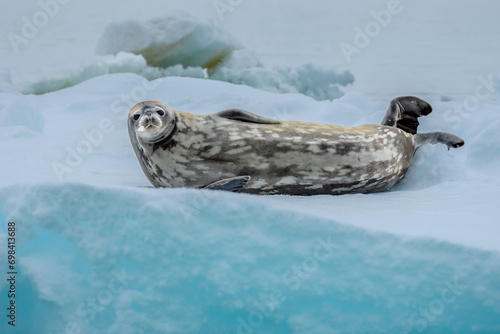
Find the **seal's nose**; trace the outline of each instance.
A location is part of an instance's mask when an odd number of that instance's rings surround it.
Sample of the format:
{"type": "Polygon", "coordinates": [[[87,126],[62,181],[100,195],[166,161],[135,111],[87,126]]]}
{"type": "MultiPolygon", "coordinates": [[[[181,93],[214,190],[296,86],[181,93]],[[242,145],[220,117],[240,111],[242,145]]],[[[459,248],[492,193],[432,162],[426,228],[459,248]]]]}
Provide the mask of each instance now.
{"type": "Polygon", "coordinates": [[[158,117],[156,113],[152,110],[147,110],[143,112],[142,118],[143,120],[141,124],[145,127],[153,126],[158,127],[161,125],[161,121],[158,117]]]}
{"type": "Polygon", "coordinates": [[[143,116],[146,120],[147,119],[151,121],[154,117],[155,119],[156,113],[153,111],[155,110],[148,109],[144,111],[143,116]]]}
{"type": "Polygon", "coordinates": [[[152,120],[151,114],[149,113],[147,113],[143,115],[144,123],[145,124],[150,124],[152,120]]]}

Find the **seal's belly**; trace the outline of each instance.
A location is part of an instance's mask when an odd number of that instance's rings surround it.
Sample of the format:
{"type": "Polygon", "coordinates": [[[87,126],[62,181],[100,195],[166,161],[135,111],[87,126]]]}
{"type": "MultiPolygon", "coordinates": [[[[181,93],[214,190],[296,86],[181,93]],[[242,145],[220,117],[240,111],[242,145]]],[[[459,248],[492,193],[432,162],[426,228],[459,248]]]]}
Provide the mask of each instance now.
{"type": "Polygon", "coordinates": [[[261,194],[299,194],[303,195],[324,194],[338,194],[360,192],[373,192],[387,190],[403,177],[413,157],[413,137],[396,128],[374,125],[366,125],[354,128],[312,123],[294,122],[282,122],[281,126],[256,124],[236,124],[230,122],[223,128],[215,129],[218,136],[213,136],[208,133],[185,146],[178,145],[160,153],[153,159],[161,170],[162,185],[169,187],[201,187],[225,178],[248,175],[253,179],[243,188],[242,192],[261,194]]]}

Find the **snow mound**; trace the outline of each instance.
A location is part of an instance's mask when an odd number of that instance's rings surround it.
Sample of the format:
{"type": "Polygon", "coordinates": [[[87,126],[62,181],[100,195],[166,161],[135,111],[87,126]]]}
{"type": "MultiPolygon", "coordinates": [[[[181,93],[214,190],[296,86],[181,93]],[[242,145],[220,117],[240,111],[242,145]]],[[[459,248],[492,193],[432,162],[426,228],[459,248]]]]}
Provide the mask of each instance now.
{"type": "Polygon", "coordinates": [[[297,67],[275,67],[271,69],[265,68],[254,53],[244,48],[231,36],[215,26],[212,22],[195,19],[187,15],[179,15],[183,18],[172,16],[145,22],[137,21],[126,21],[109,25],[100,39],[96,50],[97,56],[80,63],[63,63],[53,67],[27,72],[1,70],[0,75],[0,92],[18,91],[24,94],[44,94],[73,86],[91,78],[108,74],[123,73],[132,73],[140,75],[149,80],[171,76],[211,79],[249,86],[268,91],[282,93],[300,93],[318,100],[331,100],[344,96],[340,88],[354,83],[354,76],[348,71],[339,71],[335,69],[308,64],[297,67]]]}
{"type": "Polygon", "coordinates": [[[332,100],[344,96],[339,87],[354,83],[354,77],[349,71],[339,72],[330,68],[308,64],[297,67],[282,67],[276,66],[271,70],[264,68],[247,50],[236,50],[224,64],[217,67],[209,76],[211,79],[230,82],[230,83],[241,84],[273,92],[288,93],[300,93],[318,100],[332,100]]]}
{"type": "Polygon", "coordinates": [[[96,53],[100,55],[111,54],[116,54],[122,51],[142,55],[150,67],[168,68],[172,66],[181,65],[185,68],[189,67],[207,69],[207,78],[239,84],[244,84],[257,88],[275,92],[292,93],[301,93],[319,100],[335,99],[343,95],[339,88],[354,83],[354,77],[350,72],[315,66],[309,64],[297,68],[283,67],[265,68],[254,53],[244,48],[231,36],[215,26],[212,22],[195,19],[187,15],[180,15],[166,17],[144,22],[131,20],[112,24],[107,27],[97,46],[96,53]]]}
{"type": "MultiPolygon", "coordinates": [[[[200,68],[184,68],[180,65],[172,66],[166,69],[151,67],[147,66],[146,60],[142,56],[124,52],[120,52],[116,55],[97,56],[80,64],[62,64],[58,66],[32,72],[17,72],[11,73],[10,79],[12,84],[16,87],[18,91],[24,94],[43,94],[59,90],[70,87],[92,78],[108,74],[121,73],[135,73],[151,80],[154,79],[167,76],[185,76],[197,78],[204,78],[205,74],[204,70],[200,68]]],[[[0,92],[3,88],[0,84],[0,92]]],[[[5,77],[3,81],[6,88],[5,81],[5,77]]]]}
{"type": "Polygon", "coordinates": [[[147,65],[142,57],[131,54],[120,53],[116,56],[97,57],[77,65],[69,64],[62,64],[56,67],[44,69],[26,73],[13,73],[11,79],[20,92],[24,94],[43,94],[72,86],[89,79],[98,76],[112,73],[131,72],[140,72],[147,65]]]}
{"type": "MultiPolygon", "coordinates": [[[[500,256],[496,253],[481,251],[424,238],[417,239],[372,232],[340,224],[333,219],[321,219],[289,210],[274,209],[253,196],[194,190],[172,189],[107,188],[73,184],[19,186],[0,188],[1,209],[6,221],[16,221],[19,236],[18,263],[21,279],[18,283],[18,330],[24,332],[57,333],[69,328],[86,333],[411,333],[425,331],[429,333],[491,333],[500,331],[500,280],[500,256]]],[[[5,247],[5,227],[0,230],[0,246],[5,247]]],[[[7,281],[0,282],[1,295],[6,295],[7,281]]],[[[0,257],[0,266],[6,268],[6,257],[0,257]]]]}
{"type": "Polygon", "coordinates": [[[211,69],[216,66],[232,53],[232,51],[243,48],[232,36],[217,28],[209,21],[199,20],[187,15],[180,15],[176,16],[169,16],[144,22],[135,20],[113,23],[107,26],[103,35],[99,41],[95,53],[99,55],[114,54],[123,51],[142,55],[150,66],[160,67],[164,68],[179,64],[186,67],[191,66],[211,69]]]}

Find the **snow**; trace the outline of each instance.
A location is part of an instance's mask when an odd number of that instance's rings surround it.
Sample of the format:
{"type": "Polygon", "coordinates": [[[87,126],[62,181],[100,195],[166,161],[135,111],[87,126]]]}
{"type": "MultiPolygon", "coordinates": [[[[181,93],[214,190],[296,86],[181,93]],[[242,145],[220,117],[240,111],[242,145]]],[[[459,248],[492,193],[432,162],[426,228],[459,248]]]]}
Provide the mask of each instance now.
{"type": "MultiPolygon", "coordinates": [[[[321,14],[316,21],[322,32],[311,38],[308,24],[288,29],[271,27],[267,20],[255,30],[285,31],[305,45],[295,50],[302,57],[290,55],[282,44],[266,52],[273,34],[251,33],[248,24],[239,29],[222,29],[252,12],[265,18],[276,12],[272,3],[265,12],[257,3],[243,2],[225,15],[222,24],[194,16],[167,15],[171,20],[139,19],[138,5],[116,6],[119,19],[92,11],[99,28],[89,25],[89,36],[81,32],[81,58],[61,59],[50,65],[49,49],[63,50],[65,45],[72,45],[73,26],[63,18],[75,11],[90,16],[83,4],[68,2],[45,29],[65,28],[46,41],[43,28],[15,59],[0,72],[0,200],[0,270],[7,272],[7,221],[17,222],[17,327],[8,326],[4,310],[0,325],[3,333],[500,333],[500,259],[499,226],[500,109],[495,66],[486,71],[466,69],[475,75],[456,74],[461,80],[445,75],[422,92],[425,97],[432,96],[433,113],[422,119],[418,132],[447,131],[465,138],[465,147],[448,151],[445,146],[427,146],[420,148],[405,179],[389,192],[366,195],[297,197],[249,195],[187,189],[152,189],[141,169],[130,144],[126,126],[127,111],[138,101],[154,99],[180,110],[201,114],[212,113],[228,108],[241,108],[260,115],[283,120],[302,120],[352,126],[380,122],[390,101],[386,95],[371,95],[387,86],[376,86],[368,96],[359,86],[337,89],[351,80],[349,72],[340,72],[317,57],[308,39],[324,42],[332,31],[324,28],[321,14]],[[221,44],[235,49],[214,72],[197,57],[160,67],[149,60],[147,49],[172,58],[166,46],[197,31],[184,52],[201,56],[217,53],[221,44]],[[38,69],[24,57],[41,58],[38,69]],[[126,32],[140,37],[121,40],[126,32]],[[164,34],[175,25],[185,27],[173,29],[174,35],[164,34]],[[100,37],[98,56],[93,49],[100,37]],[[463,84],[473,87],[464,95],[463,84]],[[452,95],[445,91],[454,86],[452,95]]],[[[288,28],[290,18],[306,17],[314,26],[316,14],[328,11],[317,3],[312,7],[283,6],[284,16],[274,16],[275,21],[288,28]]],[[[0,281],[0,308],[7,308],[8,280],[0,281]]],[[[395,16],[393,25],[386,28],[388,35],[397,34],[402,20],[395,16]]],[[[383,34],[365,51],[370,55],[381,49],[383,34]]],[[[387,79],[405,71],[407,64],[398,63],[387,79]]],[[[18,4],[12,11],[22,17],[27,9],[18,4]]],[[[460,3],[449,13],[463,13],[465,5],[460,3]]],[[[436,5],[428,23],[444,9],[436,5]]],[[[359,71],[363,53],[351,65],[359,71]]],[[[498,23],[484,33],[496,36],[498,23]]],[[[426,72],[440,72],[439,61],[426,72]]],[[[403,87],[383,93],[393,97],[403,87]]],[[[362,25],[343,19],[342,26],[362,25]]],[[[345,3],[344,10],[352,14],[354,6],[345,3]]],[[[381,1],[373,7],[378,10],[388,5],[381,1]]],[[[425,10],[404,2],[418,13],[425,10]]],[[[470,11],[470,17],[477,17],[478,8],[470,11]]],[[[181,8],[181,1],[172,1],[172,6],[181,8]]],[[[413,29],[426,26],[413,22],[413,29]]],[[[14,22],[9,17],[0,24],[14,22]]]]}

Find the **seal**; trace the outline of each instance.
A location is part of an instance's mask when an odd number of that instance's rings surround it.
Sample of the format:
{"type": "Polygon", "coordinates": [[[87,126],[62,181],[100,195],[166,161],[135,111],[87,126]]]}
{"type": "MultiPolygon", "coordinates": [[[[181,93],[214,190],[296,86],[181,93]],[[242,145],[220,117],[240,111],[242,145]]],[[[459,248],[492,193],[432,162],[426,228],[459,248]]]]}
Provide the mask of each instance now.
{"type": "Polygon", "coordinates": [[[280,121],[264,117],[239,109],[231,109],[208,115],[199,115],[175,110],[158,101],[147,101],[136,104],[129,112],[128,129],[131,143],[145,175],[155,187],[185,187],[262,194],[308,195],[329,194],[367,193],[387,191],[405,176],[416,150],[423,145],[441,143],[451,148],[464,146],[464,141],[456,135],[440,132],[417,134],[418,118],[430,114],[433,108],[426,102],[416,97],[406,96],[392,100],[381,125],[370,124],[352,127],[306,122],[280,121]]]}

